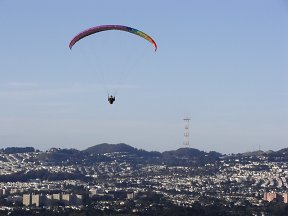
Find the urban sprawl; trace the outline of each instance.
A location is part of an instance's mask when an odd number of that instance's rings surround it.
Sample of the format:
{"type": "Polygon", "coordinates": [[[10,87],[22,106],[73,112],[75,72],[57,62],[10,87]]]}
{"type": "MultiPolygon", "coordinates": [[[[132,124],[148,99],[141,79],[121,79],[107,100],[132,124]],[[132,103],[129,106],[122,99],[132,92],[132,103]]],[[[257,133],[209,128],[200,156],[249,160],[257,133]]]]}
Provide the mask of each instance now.
{"type": "Polygon", "coordinates": [[[288,203],[288,166],[286,162],[279,159],[269,160],[268,154],[256,154],[222,155],[211,162],[197,163],[197,157],[174,156],[175,160],[183,161],[187,160],[187,164],[170,161],[166,163],[159,159],[157,154],[152,160],[131,152],[112,152],[100,154],[92,153],[86,153],[91,159],[77,158],[75,162],[70,158],[71,152],[64,152],[60,149],[51,149],[45,152],[38,151],[19,153],[0,153],[0,187],[1,209],[12,211],[19,208],[28,210],[40,208],[69,208],[80,209],[88,205],[100,210],[111,209],[119,211],[129,206],[134,213],[140,212],[153,206],[168,203],[179,206],[190,207],[196,202],[209,205],[218,200],[228,205],[232,203],[236,206],[248,205],[261,206],[271,201],[284,203],[288,203]],[[64,155],[64,160],[53,160],[53,155],[58,154],[64,155]],[[149,200],[149,206],[146,205],[149,200]]]}

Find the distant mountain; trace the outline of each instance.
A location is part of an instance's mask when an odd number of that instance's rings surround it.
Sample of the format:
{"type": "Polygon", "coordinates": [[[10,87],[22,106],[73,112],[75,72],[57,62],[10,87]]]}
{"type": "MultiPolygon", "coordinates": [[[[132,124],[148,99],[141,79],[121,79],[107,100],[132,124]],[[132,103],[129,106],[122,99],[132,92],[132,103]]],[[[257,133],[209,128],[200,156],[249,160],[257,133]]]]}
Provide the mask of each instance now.
{"type": "Polygon", "coordinates": [[[35,158],[35,161],[39,162],[56,163],[67,164],[72,163],[79,162],[84,158],[84,154],[81,153],[81,151],[74,149],[64,149],[56,148],[52,148],[45,152],[39,152],[35,158]]]}
{"type": "Polygon", "coordinates": [[[207,153],[201,151],[197,149],[191,148],[181,148],[177,150],[167,151],[165,151],[161,154],[165,157],[187,157],[189,158],[194,157],[198,157],[203,156],[207,153]]]}
{"type": "Polygon", "coordinates": [[[243,156],[257,156],[266,155],[266,152],[262,151],[263,150],[259,150],[257,151],[247,152],[240,154],[243,156]]]}
{"type": "MultiPolygon", "coordinates": [[[[209,152],[205,152],[194,148],[180,148],[176,150],[166,151],[162,153],[155,151],[147,151],[142,149],[138,149],[124,143],[114,144],[103,143],[88,148],[84,150],[52,148],[44,152],[38,150],[34,157],[29,159],[30,162],[48,164],[52,163],[69,165],[74,164],[91,164],[106,161],[119,160],[128,161],[132,164],[141,164],[145,163],[158,164],[163,164],[179,166],[198,166],[209,163],[213,163],[225,158],[237,158],[237,159],[249,157],[255,157],[255,160],[259,160],[258,156],[262,156],[267,157],[268,161],[288,161],[288,148],[285,148],[278,151],[257,151],[241,153],[229,155],[224,155],[218,152],[213,151],[209,152]],[[107,153],[117,153],[110,155],[103,155],[107,153]]],[[[9,147],[0,151],[7,154],[31,152],[35,152],[35,149],[31,147],[22,148],[14,147],[9,147]]]]}
{"type": "MultiPolygon", "coordinates": [[[[269,154],[271,154],[275,152],[273,150],[269,150],[264,153],[269,154]]],[[[281,150],[280,149],[280,151],[281,151],[281,150]]]]}
{"type": "Polygon", "coordinates": [[[288,148],[283,148],[285,149],[282,149],[278,151],[276,151],[277,154],[288,155],[288,148]]]}
{"type": "Polygon", "coordinates": [[[260,150],[256,151],[242,153],[234,154],[225,157],[227,158],[231,158],[244,159],[248,156],[250,161],[252,156],[254,158],[254,160],[259,161],[259,156],[263,156],[263,157],[267,158],[268,161],[273,162],[288,162],[288,148],[286,148],[276,151],[274,151],[270,150],[265,152],[265,151],[260,150]]]}
{"type": "Polygon", "coordinates": [[[235,156],[239,157],[243,157],[260,156],[266,156],[271,161],[288,161],[288,148],[286,148],[276,151],[274,151],[270,150],[265,152],[260,150],[251,152],[240,153],[235,156]]]}
{"type": "Polygon", "coordinates": [[[1,153],[2,152],[5,154],[9,154],[22,153],[35,152],[35,149],[32,147],[8,147],[4,149],[1,149],[1,153]]]}
{"type": "Polygon", "coordinates": [[[203,165],[203,164],[217,161],[222,155],[223,154],[213,151],[209,152],[209,153],[192,148],[180,148],[180,149],[172,151],[166,151],[162,153],[162,156],[163,162],[172,165],[186,165],[184,166],[191,165],[203,165]]]}
{"type": "Polygon", "coordinates": [[[218,157],[222,156],[222,154],[214,151],[208,153],[203,151],[197,150],[199,149],[189,148],[181,148],[177,150],[167,151],[166,151],[161,154],[165,157],[185,157],[190,158],[207,157],[218,157]]]}
{"type": "Polygon", "coordinates": [[[216,152],[209,152],[209,153],[192,148],[181,148],[177,150],[170,151],[166,151],[162,153],[154,151],[155,152],[149,152],[144,150],[140,150],[123,143],[115,144],[111,144],[103,143],[88,148],[81,152],[91,155],[99,155],[109,153],[113,153],[118,152],[123,153],[127,153],[126,159],[134,162],[135,163],[152,163],[161,164],[161,163],[180,166],[187,166],[200,164],[204,164],[209,162],[213,162],[217,161],[223,154],[216,152]]]}
{"type": "Polygon", "coordinates": [[[88,149],[81,151],[86,153],[101,154],[117,152],[121,152],[136,153],[138,150],[135,148],[123,143],[115,144],[102,143],[88,148],[86,148],[88,149]]]}
{"type": "Polygon", "coordinates": [[[87,148],[87,149],[82,151],[83,153],[90,154],[98,154],[115,153],[117,152],[130,154],[131,156],[134,155],[134,157],[138,157],[143,159],[143,158],[148,160],[149,159],[154,158],[161,157],[161,153],[159,152],[154,151],[150,152],[145,150],[135,148],[131,146],[124,143],[114,144],[103,143],[87,148]]]}
{"type": "Polygon", "coordinates": [[[288,148],[283,148],[285,149],[282,149],[278,151],[270,151],[268,155],[267,153],[268,159],[268,161],[278,161],[287,162],[288,160],[288,148]]]}

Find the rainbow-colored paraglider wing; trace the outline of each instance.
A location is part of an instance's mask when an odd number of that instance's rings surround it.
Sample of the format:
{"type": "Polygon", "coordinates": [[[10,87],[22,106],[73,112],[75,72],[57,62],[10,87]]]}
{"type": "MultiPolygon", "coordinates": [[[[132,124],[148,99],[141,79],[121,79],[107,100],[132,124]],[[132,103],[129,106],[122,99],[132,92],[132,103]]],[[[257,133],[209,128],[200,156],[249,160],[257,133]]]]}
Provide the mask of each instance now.
{"type": "Polygon", "coordinates": [[[71,41],[69,45],[69,47],[71,50],[75,43],[76,43],[83,38],[95,33],[108,30],[120,30],[132,33],[133,34],[137,35],[147,40],[151,43],[152,43],[155,49],[156,52],[157,48],[157,45],[155,41],[148,35],[145,33],[141,31],[130,27],[119,25],[103,25],[99,26],[96,26],[83,31],[76,35],[71,41]]]}

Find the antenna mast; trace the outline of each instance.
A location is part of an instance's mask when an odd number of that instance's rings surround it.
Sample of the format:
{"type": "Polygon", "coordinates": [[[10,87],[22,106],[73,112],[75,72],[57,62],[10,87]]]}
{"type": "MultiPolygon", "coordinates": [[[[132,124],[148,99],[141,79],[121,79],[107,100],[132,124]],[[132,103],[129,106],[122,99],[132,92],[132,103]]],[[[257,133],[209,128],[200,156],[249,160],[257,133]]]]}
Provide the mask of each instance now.
{"type": "Polygon", "coordinates": [[[190,147],[190,133],[189,135],[190,127],[190,122],[191,118],[187,116],[188,117],[186,117],[182,120],[184,120],[184,138],[183,145],[186,147],[190,147]]]}

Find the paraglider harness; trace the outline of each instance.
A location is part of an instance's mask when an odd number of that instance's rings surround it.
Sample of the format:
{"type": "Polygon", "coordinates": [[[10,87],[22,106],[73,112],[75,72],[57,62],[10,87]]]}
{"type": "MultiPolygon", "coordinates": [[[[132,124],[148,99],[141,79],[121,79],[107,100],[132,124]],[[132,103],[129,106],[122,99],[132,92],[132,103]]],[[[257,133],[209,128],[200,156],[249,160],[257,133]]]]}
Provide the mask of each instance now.
{"type": "Polygon", "coordinates": [[[111,96],[113,95],[109,96],[108,94],[108,100],[110,104],[113,104],[115,100],[115,96],[111,96]]]}

